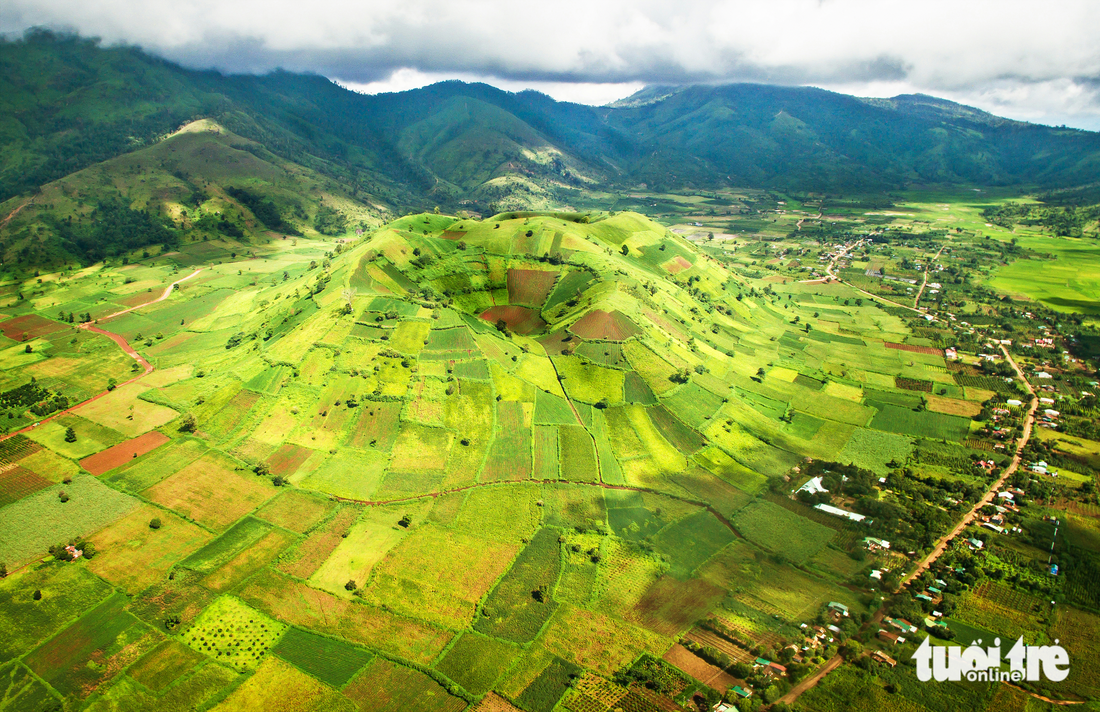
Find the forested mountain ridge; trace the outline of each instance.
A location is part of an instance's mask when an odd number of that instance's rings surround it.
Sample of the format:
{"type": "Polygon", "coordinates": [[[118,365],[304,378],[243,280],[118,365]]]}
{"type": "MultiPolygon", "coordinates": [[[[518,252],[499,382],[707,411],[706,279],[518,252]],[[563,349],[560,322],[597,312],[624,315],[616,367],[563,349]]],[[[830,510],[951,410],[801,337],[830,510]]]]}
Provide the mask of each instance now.
{"type": "Polygon", "coordinates": [[[322,77],[278,72],[263,76],[226,75],[185,69],[130,47],[101,47],[97,42],[36,31],[17,41],[0,41],[0,201],[32,194],[42,185],[93,164],[156,141],[190,121],[205,117],[287,159],[340,182],[356,198],[398,208],[469,205],[483,211],[559,205],[590,187],[711,188],[730,185],[808,191],[883,191],[916,184],[1020,185],[1058,188],[1090,182],[1100,168],[1100,134],[1008,121],[972,108],[925,96],[862,99],[817,89],[746,84],[674,88],[654,87],[608,107],[594,107],[558,102],[533,91],[511,94],[486,85],[446,82],[407,92],[370,96],[353,93],[322,77]]]}

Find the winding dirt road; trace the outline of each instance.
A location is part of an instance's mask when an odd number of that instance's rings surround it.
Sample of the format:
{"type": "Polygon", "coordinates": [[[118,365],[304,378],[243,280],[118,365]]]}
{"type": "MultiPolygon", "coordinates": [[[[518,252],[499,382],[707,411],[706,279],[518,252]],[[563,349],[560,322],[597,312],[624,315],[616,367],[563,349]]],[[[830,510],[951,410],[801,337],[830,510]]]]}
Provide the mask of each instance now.
{"type": "MultiPolygon", "coordinates": [[[[154,370],[153,366],[146,360],[120,335],[100,328],[91,323],[82,323],[78,328],[105,336],[113,341],[126,353],[142,366],[144,372],[118,385],[124,386],[134,382],[146,376],[154,370]]],[[[46,417],[35,423],[0,437],[1,441],[32,430],[47,422],[76,410],[107,395],[112,391],[106,390],[80,403],[46,417]]],[[[201,267],[187,276],[170,284],[158,298],[111,314],[96,320],[96,322],[105,321],[164,300],[168,298],[179,284],[194,277],[202,271],[201,267]]]]}

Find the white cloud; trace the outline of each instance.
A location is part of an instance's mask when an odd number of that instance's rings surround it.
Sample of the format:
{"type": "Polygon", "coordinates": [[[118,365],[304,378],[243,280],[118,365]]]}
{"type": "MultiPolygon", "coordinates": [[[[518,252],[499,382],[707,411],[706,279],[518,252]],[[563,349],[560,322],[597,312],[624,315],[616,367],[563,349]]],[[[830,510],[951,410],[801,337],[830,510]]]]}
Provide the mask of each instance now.
{"type": "Polygon", "coordinates": [[[0,30],[17,31],[33,25],[65,27],[112,42],[130,42],[186,64],[234,71],[309,70],[362,85],[397,86],[412,71],[424,76],[485,77],[502,88],[534,87],[556,96],[601,103],[624,87],[647,83],[745,81],[842,86],[857,94],[869,94],[872,87],[894,84],[1022,117],[1069,117],[1078,123],[1096,124],[1100,113],[1091,81],[1100,78],[1100,43],[1095,42],[1095,29],[1100,23],[1100,4],[1092,0],[921,0],[561,0],[555,3],[529,0],[242,0],[151,0],[135,1],[5,0],[0,5],[0,30]]]}
{"type": "Polygon", "coordinates": [[[529,88],[541,92],[557,100],[590,105],[602,105],[630,96],[644,87],[644,82],[601,83],[585,82],[560,82],[512,80],[466,73],[427,73],[408,67],[396,70],[386,78],[367,83],[349,82],[336,78],[337,82],[351,90],[366,94],[376,94],[398,92],[419,88],[441,81],[456,79],[467,82],[482,82],[510,92],[519,92],[529,88]]]}

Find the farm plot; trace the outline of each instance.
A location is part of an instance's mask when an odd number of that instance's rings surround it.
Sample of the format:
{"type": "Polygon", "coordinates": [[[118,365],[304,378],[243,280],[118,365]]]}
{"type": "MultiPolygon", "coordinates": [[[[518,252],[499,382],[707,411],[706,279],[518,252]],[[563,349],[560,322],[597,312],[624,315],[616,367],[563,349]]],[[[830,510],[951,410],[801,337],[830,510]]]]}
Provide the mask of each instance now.
{"type": "Polygon", "coordinates": [[[955,617],[966,623],[992,631],[1008,638],[1014,639],[1040,628],[1039,618],[1049,610],[1049,604],[1045,600],[1017,590],[1003,584],[986,581],[965,595],[956,610],[955,617]]]}
{"type": "Polygon", "coordinates": [[[283,624],[270,618],[233,597],[223,596],[214,601],[199,617],[180,634],[180,640],[199,652],[242,672],[256,668],[266,653],[287,627],[283,624]]]}
{"type": "Polygon", "coordinates": [[[769,502],[757,502],[743,509],[734,516],[733,524],[747,539],[796,563],[800,564],[811,558],[829,543],[835,535],[834,530],[803,518],[769,502]]]}
{"type": "Polygon", "coordinates": [[[170,441],[168,437],[159,432],[153,431],[111,447],[81,460],[80,465],[91,474],[98,476],[110,470],[121,466],[140,456],[148,453],[170,441]]]}
{"type": "Polygon", "coordinates": [[[968,436],[970,420],[961,417],[926,411],[919,412],[893,405],[883,404],[878,412],[871,420],[870,427],[889,432],[938,440],[943,439],[960,441],[968,436]]]}
{"type": "Polygon", "coordinates": [[[890,471],[888,463],[892,461],[898,464],[905,463],[913,448],[911,438],[900,435],[862,428],[857,428],[837,456],[837,462],[852,464],[884,476],[890,471]]]}
{"type": "Polygon", "coordinates": [[[139,503],[134,498],[111,489],[89,475],[79,474],[68,484],[52,485],[3,508],[0,512],[0,559],[12,568],[33,558],[43,556],[51,545],[66,542],[73,538],[87,535],[100,529],[132,511],[139,503]],[[60,493],[67,494],[67,501],[62,501],[60,493]]]}
{"type": "Polygon", "coordinates": [[[155,692],[159,693],[177,680],[186,675],[206,659],[203,655],[173,639],[167,639],[151,650],[127,670],[127,675],[155,692]]]}
{"type": "Polygon", "coordinates": [[[376,448],[380,451],[388,451],[392,446],[399,432],[402,403],[396,402],[383,402],[365,401],[358,409],[358,419],[352,428],[346,444],[353,448],[364,449],[371,447],[376,448]]]}
{"type": "Polygon", "coordinates": [[[22,435],[16,436],[25,442],[33,441],[50,449],[65,457],[80,459],[116,444],[125,439],[121,433],[75,415],[65,414],[30,431],[25,439],[22,435]],[[68,427],[72,427],[77,436],[76,442],[70,443],[65,440],[68,427]]]}
{"type": "Polygon", "coordinates": [[[86,568],[52,562],[11,573],[0,581],[0,609],[5,612],[0,618],[0,661],[6,661],[21,655],[55,633],[74,616],[79,616],[112,594],[110,586],[90,573],[86,568]],[[42,598],[36,601],[32,597],[35,590],[42,591],[42,598]]]}
{"type": "Polygon", "coordinates": [[[539,530],[516,559],[514,564],[488,596],[482,606],[483,615],[479,616],[474,624],[474,629],[489,636],[521,643],[531,642],[556,609],[557,604],[552,601],[553,591],[560,566],[560,549],[556,530],[545,528],[539,530]],[[537,598],[534,592],[540,592],[537,598]]]}
{"type": "Polygon", "coordinates": [[[82,698],[86,697],[156,645],[160,636],[125,610],[129,600],[124,594],[116,594],[101,603],[67,628],[26,657],[24,661],[28,668],[62,694],[82,698]]]}
{"type": "Polygon", "coordinates": [[[584,428],[573,425],[561,425],[559,429],[561,479],[576,482],[599,482],[599,469],[591,437],[584,428]]]}
{"type": "Polygon", "coordinates": [[[538,310],[519,306],[495,306],[486,310],[479,315],[481,319],[492,324],[502,324],[509,330],[521,335],[529,335],[538,331],[545,327],[546,323],[541,317],[538,310]]]}
{"type": "Polygon", "coordinates": [[[718,551],[737,537],[709,511],[702,510],[680,520],[659,532],[653,539],[654,546],[668,557],[670,564],[670,573],[678,579],[685,580],[691,576],[692,572],[718,551]]]}
{"type": "Polygon", "coordinates": [[[266,504],[255,513],[257,517],[273,524],[298,533],[304,533],[324,519],[338,506],[335,502],[298,490],[287,490],[266,504]]]}
{"type": "Polygon", "coordinates": [[[279,570],[296,577],[304,579],[312,575],[341,543],[358,516],[358,510],[349,506],[344,506],[338,510],[331,520],[314,530],[311,534],[282,556],[276,566],[279,570]]]}
{"type": "Polygon", "coordinates": [[[298,485],[303,488],[354,500],[368,500],[373,496],[382,480],[386,463],[385,454],[375,450],[366,450],[360,452],[346,451],[336,456],[330,457],[319,467],[299,481],[298,485]]]}
{"type": "Polygon", "coordinates": [[[143,492],[147,498],[196,521],[216,531],[223,529],[273,496],[277,490],[267,479],[237,472],[235,463],[221,455],[207,454],[166,479],[143,492]]]}
{"type": "Polygon", "coordinates": [[[275,655],[324,682],[338,688],[345,684],[374,657],[371,653],[342,641],[298,628],[290,627],[272,650],[275,655]]]}
{"type": "Polygon", "coordinates": [[[624,341],[629,338],[640,333],[640,329],[625,315],[618,311],[607,312],[595,308],[573,324],[569,329],[575,334],[586,339],[591,339],[613,341],[624,341]]]}
{"type": "Polygon", "coordinates": [[[609,677],[644,653],[661,654],[667,646],[664,638],[634,625],[605,616],[600,613],[563,604],[553,616],[548,626],[533,649],[542,648],[549,652],[597,673],[609,677]]]}
{"type": "Polygon", "coordinates": [[[509,668],[519,651],[517,647],[505,642],[466,631],[454,644],[436,666],[437,670],[456,682],[471,694],[482,695],[489,691],[498,678],[509,668]]]}
{"type": "Polygon", "coordinates": [[[4,709],[16,711],[25,710],[48,710],[60,704],[46,686],[40,681],[24,666],[16,661],[0,667],[0,698],[4,703],[4,709]]]}
{"type": "Polygon", "coordinates": [[[412,709],[424,712],[461,712],[467,706],[465,701],[451,695],[433,679],[423,673],[380,658],[376,658],[369,666],[350,682],[343,692],[350,699],[364,712],[407,712],[412,709]]]}
{"type": "Polygon", "coordinates": [[[558,275],[557,271],[518,269],[509,269],[507,273],[507,285],[510,303],[536,307],[541,307],[556,282],[558,275]]]}
{"type": "MultiPolygon", "coordinates": [[[[14,464],[0,465],[0,508],[52,485],[51,481],[29,470],[14,464]]],[[[556,456],[554,476],[556,476],[556,456]]],[[[556,439],[554,445],[556,449],[556,439]]]]}
{"type": "Polygon", "coordinates": [[[674,637],[684,632],[715,608],[727,595],[726,589],[703,579],[692,578],[685,581],[666,575],[651,584],[639,601],[630,618],[643,627],[665,636],[674,637]]]}
{"type": "Polygon", "coordinates": [[[722,405],[722,398],[700,387],[693,383],[689,383],[678,389],[670,396],[663,399],[663,403],[668,410],[689,426],[697,429],[704,426],[707,422],[719,409],[722,405]]]}
{"type": "Polygon", "coordinates": [[[124,517],[94,534],[91,538],[99,553],[87,562],[88,568],[114,585],[132,594],[137,594],[163,577],[176,562],[206,544],[211,538],[210,534],[192,523],[150,505],[143,505],[124,517]],[[156,518],[161,525],[154,529],[149,524],[156,518]]]}
{"type": "Polygon", "coordinates": [[[452,636],[449,632],[398,614],[320,591],[269,570],[261,573],[249,580],[240,593],[243,599],[284,622],[342,638],[351,642],[362,644],[388,654],[426,665],[438,656],[452,636]]]}
{"type": "Polygon", "coordinates": [[[386,605],[407,615],[453,628],[467,627],[472,620],[476,604],[505,569],[519,547],[515,545],[491,542],[455,532],[449,532],[433,525],[424,525],[405,538],[375,567],[376,573],[364,588],[363,594],[366,601],[386,605]]]}
{"type": "Polygon", "coordinates": [[[591,405],[603,401],[615,405],[622,403],[624,375],[623,371],[602,367],[573,356],[561,356],[553,360],[563,382],[565,389],[571,398],[591,405]]]}
{"type": "Polygon", "coordinates": [[[234,690],[219,704],[213,708],[213,712],[248,712],[261,709],[265,712],[297,712],[301,710],[312,710],[330,712],[351,712],[353,706],[338,693],[315,679],[274,657],[267,657],[252,676],[234,690]]]}
{"type": "Polygon", "coordinates": [[[739,683],[734,677],[723,670],[705,661],[681,645],[676,644],[663,656],[664,660],[691,677],[723,694],[729,689],[739,683]]]}
{"type": "Polygon", "coordinates": [[[117,388],[97,400],[74,409],[73,413],[86,419],[117,431],[129,437],[135,437],[166,424],[179,415],[175,410],[140,399],[139,396],[148,389],[139,382],[117,388]]]}
{"type": "Polygon", "coordinates": [[[447,429],[423,426],[415,423],[404,423],[394,444],[391,468],[396,471],[413,471],[442,470],[444,466],[454,438],[447,429]]]}
{"type": "Polygon", "coordinates": [[[138,492],[154,485],[170,475],[175,473],[201,457],[207,449],[205,444],[198,440],[190,439],[178,439],[154,450],[145,457],[140,458],[130,465],[113,471],[103,476],[104,480],[133,492],[138,492]]]}
{"type": "Polygon", "coordinates": [[[359,587],[366,583],[374,567],[396,546],[408,535],[409,530],[397,524],[405,515],[417,522],[423,518],[423,510],[428,506],[428,502],[412,502],[406,506],[374,507],[364,510],[358,522],[345,532],[341,541],[331,554],[310,578],[311,585],[341,595],[347,595],[346,583],[353,580],[359,587]]]}

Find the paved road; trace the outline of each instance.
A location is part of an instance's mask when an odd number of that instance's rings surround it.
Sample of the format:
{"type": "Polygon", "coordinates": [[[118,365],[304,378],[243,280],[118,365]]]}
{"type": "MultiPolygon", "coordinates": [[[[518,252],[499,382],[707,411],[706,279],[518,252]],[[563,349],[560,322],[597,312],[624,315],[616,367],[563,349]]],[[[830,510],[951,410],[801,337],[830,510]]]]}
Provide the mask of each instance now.
{"type": "Polygon", "coordinates": [[[940,539],[933,550],[899,586],[899,590],[907,586],[943,554],[951,540],[962,532],[975,518],[981,508],[993,501],[997,493],[1008,479],[1019,467],[1023,450],[1031,436],[1034,420],[1034,416],[1038,403],[1033,390],[1019,367],[1002,344],[1001,349],[1007,361],[1013,368],[1024,383],[1028,391],[1033,397],[1025,418],[1023,432],[1019,445],[1010,464],[1001,476],[990,488],[982,498],[951,532],[940,539]]]}
{"type": "MultiPolygon", "coordinates": [[[[124,386],[140,379],[152,372],[155,368],[132,348],[122,336],[99,328],[90,323],[80,324],[78,328],[106,336],[120,346],[122,350],[136,360],[144,368],[144,372],[118,385],[124,386]]],[[[67,409],[53,414],[19,430],[0,436],[1,441],[32,430],[47,422],[76,410],[107,395],[109,390],[100,393],[67,409]]],[[[197,268],[193,273],[173,283],[166,288],[160,297],[127,309],[122,310],[96,320],[98,322],[108,320],[135,310],[167,299],[179,284],[199,274],[202,270],[197,268]]]]}

